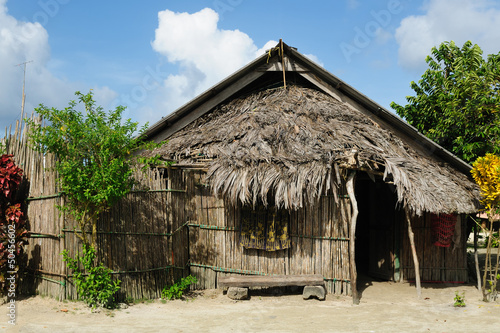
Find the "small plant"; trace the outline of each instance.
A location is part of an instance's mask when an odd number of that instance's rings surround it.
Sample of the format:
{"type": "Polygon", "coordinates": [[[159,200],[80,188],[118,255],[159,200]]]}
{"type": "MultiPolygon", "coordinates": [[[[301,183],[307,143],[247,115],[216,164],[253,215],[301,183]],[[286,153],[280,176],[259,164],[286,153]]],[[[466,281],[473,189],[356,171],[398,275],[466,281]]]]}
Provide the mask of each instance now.
{"type": "Polygon", "coordinates": [[[461,294],[460,295],[458,291],[455,292],[454,303],[454,307],[464,307],[466,306],[465,301],[465,292],[461,292],[463,293],[461,294]]]}
{"type": "Polygon", "coordinates": [[[95,265],[94,262],[96,257],[95,250],[92,246],[83,245],[83,256],[75,259],[71,258],[66,250],[62,251],[63,258],[69,269],[73,270],[73,280],[77,288],[79,298],[84,301],[93,308],[100,306],[107,308],[112,308],[116,305],[114,297],[115,293],[120,289],[120,280],[114,281],[111,275],[111,270],[101,265],[95,265]],[[79,268],[82,264],[83,269],[79,268]]]}
{"type": "Polygon", "coordinates": [[[188,276],[184,278],[182,278],[176,283],[170,286],[165,286],[163,290],[162,291],[162,298],[170,300],[175,299],[181,299],[185,290],[192,284],[196,283],[197,282],[197,278],[191,275],[188,276]]]}

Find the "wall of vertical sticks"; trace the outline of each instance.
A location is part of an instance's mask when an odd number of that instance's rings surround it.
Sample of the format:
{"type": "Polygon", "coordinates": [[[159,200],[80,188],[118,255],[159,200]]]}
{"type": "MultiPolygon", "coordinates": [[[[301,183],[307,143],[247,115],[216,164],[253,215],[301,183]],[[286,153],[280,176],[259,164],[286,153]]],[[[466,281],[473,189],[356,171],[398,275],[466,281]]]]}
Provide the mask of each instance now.
{"type": "Polygon", "coordinates": [[[189,224],[189,251],[191,272],[198,277],[197,288],[216,288],[217,277],[235,274],[270,275],[275,274],[323,274],[328,293],[350,295],[349,266],[349,231],[347,222],[350,218],[350,201],[344,193],[338,206],[332,195],[324,195],[316,206],[306,208],[290,213],[289,224],[292,246],[288,249],[269,252],[255,249],[246,249],[240,245],[239,235],[241,215],[244,211],[241,206],[235,207],[221,199],[215,198],[204,184],[204,171],[183,171],[189,175],[188,179],[194,180],[195,189],[188,187],[188,192],[191,197],[193,215],[189,224]]]}
{"type": "MultiPolygon", "coordinates": [[[[159,298],[164,286],[190,274],[198,278],[197,289],[217,288],[217,277],[233,274],[323,274],[328,293],[351,295],[349,265],[349,223],[351,216],[351,205],[345,189],[340,193],[339,202],[335,202],[333,195],[326,193],[317,205],[289,213],[289,227],[292,245],[289,249],[270,252],[243,248],[239,241],[239,222],[243,209],[214,196],[205,183],[205,170],[193,168],[174,168],[153,169],[145,173],[137,172],[135,176],[140,185],[108,212],[100,217],[98,228],[98,260],[113,270],[113,274],[122,281],[119,299],[159,298]]],[[[42,156],[28,148],[25,125],[21,122],[13,129],[6,129],[5,141],[7,153],[13,154],[16,162],[24,170],[27,189],[27,214],[29,222],[30,237],[24,258],[27,268],[23,275],[23,291],[46,295],[59,299],[74,299],[77,295],[71,281],[71,273],[67,270],[60,254],[66,248],[73,257],[81,250],[75,222],[57,209],[56,205],[64,205],[64,197],[57,188],[56,175],[49,168],[54,165],[54,156],[42,156]]],[[[463,250],[444,249],[431,246],[428,216],[413,220],[423,281],[467,281],[466,254],[463,250]]],[[[415,276],[405,228],[401,228],[401,266],[404,280],[411,280],[415,276]]],[[[463,228],[466,220],[460,219],[463,228]]]]}
{"type": "MultiPolygon", "coordinates": [[[[112,269],[115,276],[122,281],[121,293],[117,296],[122,300],[128,297],[135,299],[160,297],[162,288],[189,274],[188,257],[185,197],[185,181],[181,178],[169,177],[163,173],[167,170],[153,169],[146,173],[136,172],[136,177],[140,185],[108,212],[100,217],[98,224],[98,260],[112,269]]],[[[55,207],[64,205],[64,197],[59,191],[56,180],[57,176],[51,169],[55,162],[55,157],[50,155],[44,156],[28,148],[27,135],[28,128],[23,122],[17,122],[15,128],[7,128],[4,142],[7,154],[13,154],[15,162],[24,170],[24,186],[26,190],[27,204],[25,210],[29,225],[29,243],[25,249],[25,257],[21,259],[26,267],[22,275],[21,287],[23,293],[36,293],[60,299],[76,299],[76,290],[71,282],[71,272],[68,271],[60,253],[66,248],[73,258],[81,251],[80,241],[75,233],[80,232],[72,218],[55,207]]]]}
{"type": "MultiPolygon", "coordinates": [[[[419,264],[420,275],[422,282],[435,282],[464,283],[469,281],[468,276],[466,242],[467,244],[466,223],[466,215],[459,215],[457,219],[453,244],[449,247],[438,247],[433,245],[433,239],[431,229],[431,213],[419,218],[413,217],[411,222],[413,231],[419,264]]],[[[408,237],[408,232],[407,228],[402,228],[401,266],[403,278],[408,281],[415,281],[415,272],[408,237]]]]}

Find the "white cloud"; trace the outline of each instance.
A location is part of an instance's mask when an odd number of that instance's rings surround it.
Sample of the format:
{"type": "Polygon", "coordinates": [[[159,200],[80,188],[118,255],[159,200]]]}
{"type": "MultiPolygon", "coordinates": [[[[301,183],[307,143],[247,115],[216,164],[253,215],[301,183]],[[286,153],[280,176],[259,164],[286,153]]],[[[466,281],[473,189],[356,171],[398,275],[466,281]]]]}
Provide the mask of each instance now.
{"type": "MultiPolygon", "coordinates": [[[[74,92],[79,89],[79,84],[56,77],[49,70],[50,55],[49,36],[45,28],[39,22],[22,22],[9,15],[6,5],[6,0],[0,0],[0,126],[0,136],[3,136],[3,131],[5,127],[15,123],[16,119],[20,119],[22,96],[23,72],[23,66],[15,66],[31,60],[26,67],[26,98],[25,111],[29,116],[35,107],[42,103],[50,107],[62,108],[67,106],[70,100],[75,99],[74,92]]],[[[107,88],[95,87],[94,91],[95,95],[106,99],[105,102],[109,102],[114,94],[107,88]]]]}
{"type": "Polygon", "coordinates": [[[269,50],[274,47],[278,44],[278,42],[274,40],[271,40],[267,42],[266,43],[262,48],[258,49],[255,53],[255,57],[258,57],[265,53],[269,50]]]}
{"type": "Polygon", "coordinates": [[[399,45],[399,62],[402,66],[419,70],[426,67],[425,57],[430,54],[431,48],[445,41],[453,40],[460,47],[465,41],[470,40],[481,47],[485,54],[498,53],[500,49],[500,9],[498,3],[487,0],[429,0],[424,8],[426,14],[418,16],[410,16],[403,19],[396,31],[396,39],[399,45]]]}
{"type": "MultiPolygon", "coordinates": [[[[164,56],[171,63],[178,65],[178,73],[169,75],[162,83],[156,94],[156,101],[157,117],[148,119],[154,122],[188,101],[264,53],[269,49],[276,46],[277,42],[272,40],[266,42],[263,47],[258,48],[250,37],[245,33],[238,30],[225,30],[218,27],[219,16],[213,9],[206,8],[193,14],[185,13],[178,13],[167,10],[158,13],[159,23],[152,46],[155,51],[164,56]]],[[[149,112],[149,116],[154,117],[154,113],[149,112]]]]}
{"type": "MultiPolygon", "coordinates": [[[[167,10],[158,13],[159,25],[156,31],[155,39],[152,44],[154,50],[167,57],[168,61],[172,63],[178,63],[181,67],[181,74],[187,82],[182,83],[194,91],[198,92],[228,75],[254,58],[257,48],[250,37],[246,34],[237,30],[222,30],[217,27],[219,16],[213,9],[206,8],[194,14],[182,13],[177,13],[167,10]]],[[[176,75],[169,78],[177,84],[179,79],[176,75]]]]}
{"type": "Polygon", "coordinates": [[[304,54],[304,56],[308,58],[318,65],[322,67],[324,67],[324,64],[320,61],[318,57],[313,54],[304,54]]]}

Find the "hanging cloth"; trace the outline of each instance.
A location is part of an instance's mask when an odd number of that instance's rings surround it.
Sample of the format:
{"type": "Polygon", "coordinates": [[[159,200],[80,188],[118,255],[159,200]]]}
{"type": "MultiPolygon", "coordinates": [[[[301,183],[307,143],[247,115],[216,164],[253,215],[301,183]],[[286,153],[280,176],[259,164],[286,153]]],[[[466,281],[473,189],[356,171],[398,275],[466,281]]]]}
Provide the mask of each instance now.
{"type": "Polygon", "coordinates": [[[453,237],[457,220],[457,214],[431,214],[431,223],[433,240],[435,245],[441,247],[450,247],[453,237]]]}
{"type": "Polygon", "coordinates": [[[277,211],[275,207],[265,207],[261,205],[253,209],[248,207],[244,207],[241,212],[240,227],[240,244],[244,247],[250,249],[259,249],[269,251],[275,251],[289,248],[291,244],[289,233],[289,214],[285,211],[277,211]]]}

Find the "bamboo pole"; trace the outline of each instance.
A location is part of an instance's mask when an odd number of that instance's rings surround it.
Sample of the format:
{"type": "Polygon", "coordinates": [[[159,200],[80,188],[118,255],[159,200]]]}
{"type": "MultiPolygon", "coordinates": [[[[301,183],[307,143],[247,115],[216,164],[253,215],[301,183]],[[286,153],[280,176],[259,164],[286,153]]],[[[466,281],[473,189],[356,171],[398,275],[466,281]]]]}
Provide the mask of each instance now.
{"type": "Polygon", "coordinates": [[[474,251],[475,265],[477,282],[477,286],[478,290],[481,290],[481,278],[480,273],[478,256],[477,245],[478,238],[477,231],[477,227],[475,224],[474,229],[474,251]]]}
{"type": "MultiPolygon", "coordinates": [[[[483,299],[486,302],[490,300],[490,294],[486,288],[487,284],[487,278],[488,274],[491,274],[492,267],[491,260],[491,246],[493,235],[493,208],[488,213],[488,218],[490,227],[488,235],[488,241],[486,249],[485,265],[484,269],[482,289],[483,299]]],[[[492,291],[495,288],[491,288],[492,291]]]]}
{"type": "Polygon", "coordinates": [[[406,206],[405,210],[407,223],[408,223],[408,234],[411,247],[412,255],[414,263],[416,285],[417,295],[418,298],[421,298],[421,287],[420,274],[419,263],[415,246],[414,238],[414,234],[412,230],[411,223],[411,218],[410,213],[408,208],[406,206]]]}
{"type": "Polygon", "coordinates": [[[347,190],[351,203],[352,208],[352,212],[350,224],[350,239],[349,248],[350,256],[349,254],[350,262],[350,273],[351,289],[353,300],[353,304],[359,304],[359,298],[357,290],[357,275],[355,257],[355,239],[356,225],[358,213],[358,209],[357,202],[355,197],[354,188],[354,183],[356,172],[354,171],[350,171],[347,181],[347,190]]]}

